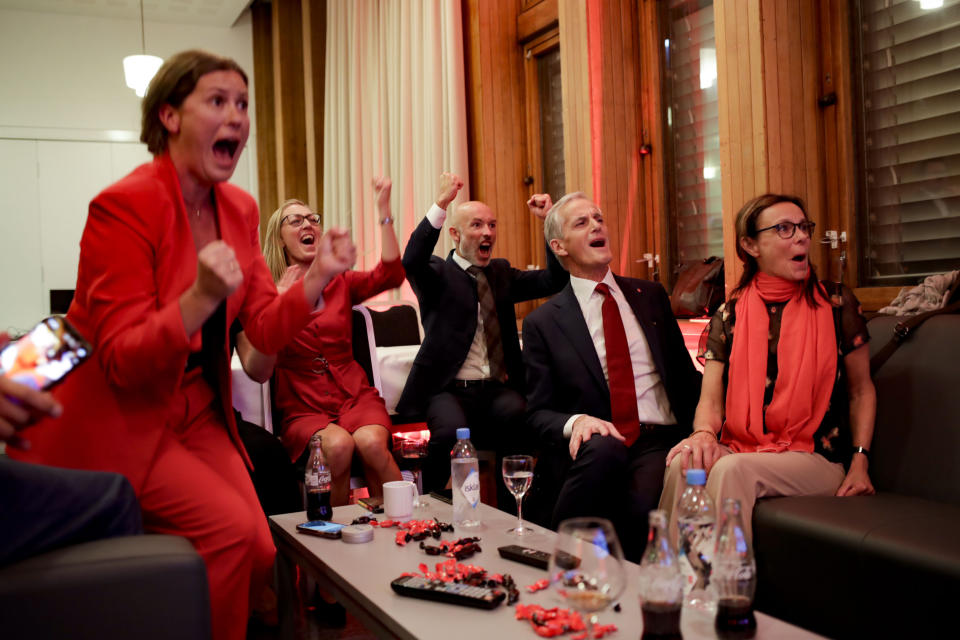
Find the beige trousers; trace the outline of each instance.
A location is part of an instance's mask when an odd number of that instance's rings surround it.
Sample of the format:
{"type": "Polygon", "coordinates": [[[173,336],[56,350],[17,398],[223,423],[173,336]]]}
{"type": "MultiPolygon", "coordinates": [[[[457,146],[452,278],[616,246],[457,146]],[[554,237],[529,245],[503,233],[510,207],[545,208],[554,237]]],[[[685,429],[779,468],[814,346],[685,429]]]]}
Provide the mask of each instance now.
{"type": "MultiPolygon", "coordinates": [[[[740,501],[745,532],[752,543],[752,512],[756,499],[764,497],[812,495],[810,496],[833,496],[846,476],[842,464],[829,462],[821,454],[791,451],[776,453],[735,453],[721,444],[722,454],[708,474],[706,488],[716,505],[718,525],[724,498],[734,498],[740,501]]],[[[676,505],[686,485],[681,468],[681,456],[676,456],[666,472],[659,508],[667,512],[670,540],[677,541],[676,505]]]]}

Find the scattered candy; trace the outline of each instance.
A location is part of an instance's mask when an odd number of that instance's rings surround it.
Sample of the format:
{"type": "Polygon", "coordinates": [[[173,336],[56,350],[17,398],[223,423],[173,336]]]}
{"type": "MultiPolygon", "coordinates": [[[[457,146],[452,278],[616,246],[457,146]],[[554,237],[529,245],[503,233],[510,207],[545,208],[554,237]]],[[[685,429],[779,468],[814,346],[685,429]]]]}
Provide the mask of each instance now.
{"type": "MultiPolygon", "coordinates": [[[[570,640],[585,640],[588,636],[588,631],[586,625],[578,612],[556,607],[549,609],[545,609],[538,605],[527,605],[517,604],[515,610],[515,618],[519,620],[528,620],[535,633],[542,637],[554,637],[570,632],[576,632],[570,640]]],[[[594,625],[592,637],[598,639],[617,630],[616,625],[594,625]]]]}
{"type": "Polygon", "coordinates": [[[534,593],[541,590],[546,589],[549,585],[549,579],[542,579],[532,584],[527,586],[526,588],[530,593],[534,593]]]}

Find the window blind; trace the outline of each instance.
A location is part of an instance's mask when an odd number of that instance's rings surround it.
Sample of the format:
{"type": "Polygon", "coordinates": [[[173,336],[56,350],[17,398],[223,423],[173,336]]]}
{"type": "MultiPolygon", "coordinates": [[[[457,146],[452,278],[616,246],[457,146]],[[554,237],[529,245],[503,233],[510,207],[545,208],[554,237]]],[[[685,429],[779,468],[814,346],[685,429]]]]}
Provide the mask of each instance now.
{"type": "Polygon", "coordinates": [[[668,194],[675,233],[676,262],[702,259],[713,255],[723,256],[722,237],[719,137],[713,0],[670,0],[665,11],[665,78],[668,157],[667,162],[668,194]]]}
{"type": "Polygon", "coordinates": [[[960,268],[960,0],[945,0],[941,8],[926,10],[916,0],[861,0],[859,7],[860,27],[859,56],[863,182],[861,191],[866,208],[863,225],[864,254],[863,284],[886,285],[913,283],[927,275],[960,268]]]}

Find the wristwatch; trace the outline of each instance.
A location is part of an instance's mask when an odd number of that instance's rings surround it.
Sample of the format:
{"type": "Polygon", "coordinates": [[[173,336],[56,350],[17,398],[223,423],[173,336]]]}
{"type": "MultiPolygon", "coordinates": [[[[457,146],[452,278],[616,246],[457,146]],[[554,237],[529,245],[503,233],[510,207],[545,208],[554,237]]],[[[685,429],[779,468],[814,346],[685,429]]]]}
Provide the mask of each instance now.
{"type": "Polygon", "coordinates": [[[380,219],[379,222],[380,225],[384,225],[389,224],[393,222],[393,218],[388,216],[388,217],[380,219]]]}
{"type": "Polygon", "coordinates": [[[869,450],[864,447],[860,446],[853,447],[853,454],[860,453],[864,455],[869,462],[870,454],[869,450]]]}

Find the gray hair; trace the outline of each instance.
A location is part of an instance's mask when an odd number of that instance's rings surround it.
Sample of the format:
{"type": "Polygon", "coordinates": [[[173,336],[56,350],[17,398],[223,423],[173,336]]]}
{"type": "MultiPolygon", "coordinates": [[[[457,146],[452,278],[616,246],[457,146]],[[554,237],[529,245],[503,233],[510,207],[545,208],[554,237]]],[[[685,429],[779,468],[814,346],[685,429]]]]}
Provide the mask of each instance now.
{"type": "Polygon", "coordinates": [[[544,231],[545,239],[548,245],[552,239],[560,239],[562,235],[562,221],[560,218],[560,212],[576,199],[589,199],[585,193],[581,191],[577,191],[566,194],[551,207],[546,216],[544,223],[544,231]]]}

